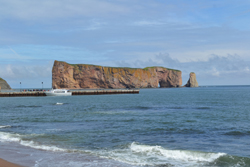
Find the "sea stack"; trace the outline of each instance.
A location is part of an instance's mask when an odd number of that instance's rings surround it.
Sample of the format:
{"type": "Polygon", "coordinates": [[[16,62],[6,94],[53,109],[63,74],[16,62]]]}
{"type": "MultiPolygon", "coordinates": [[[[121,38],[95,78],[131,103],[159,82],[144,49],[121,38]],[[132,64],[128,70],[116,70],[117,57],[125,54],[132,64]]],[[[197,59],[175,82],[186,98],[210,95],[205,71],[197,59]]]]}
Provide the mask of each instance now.
{"type": "Polygon", "coordinates": [[[11,87],[9,85],[4,79],[0,78],[0,89],[11,89],[11,87]]]}
{"type": "Polygon", "coordinates": [[[141,69],[141,68],[115,67],[107,67],[95,65],[81,64],[69,64],[65,62],[59,61],[55,61],[52,71],[52,87],[55,88],[80,89],[83,88],[97,89],[101,88],[106,89],[134,88],[158,88],[159,84],[161,88],[174,87],[181,87],[182,83],[182,72],[179,70],[171,69],[163,67],[149,67],[141,69]]]}
{"type": "Polygon", "coordinates": [[[191,72],[190,75],[190,77],[186,85],[183,86],[186,87],[198,87],[199,86],[197,81],[196,78],[196,74],[193,72],[191,72]]]}

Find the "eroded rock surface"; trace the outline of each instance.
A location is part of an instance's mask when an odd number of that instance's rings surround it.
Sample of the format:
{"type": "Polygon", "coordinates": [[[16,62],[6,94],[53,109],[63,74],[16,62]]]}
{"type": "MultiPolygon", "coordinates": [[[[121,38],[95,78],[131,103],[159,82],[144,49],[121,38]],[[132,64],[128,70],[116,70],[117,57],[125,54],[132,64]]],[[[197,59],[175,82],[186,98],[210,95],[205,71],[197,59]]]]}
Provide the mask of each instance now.
{"type": "Polygon", "coordinates": [[[193,72],[191,72],[190,75],[190,77],[187,83],[184,87],[198,87],[199,86],[197,81],[196,78],[196,74],[193,72]]]}
{"type": "Polygon", "coordinates": [[[11,87],[9,85],[4,79],[0,78],[0,89],[11,89],[11,87]]]}
{"type": "Polygon", "coordinates": [[[65,62],[55,61],[52,71],[52,88],[67,88],[71,89],[84,88],[112,88],[116,89],[121,88],[157,88],[159,83],[161,87],[165,88],[168,87],[180,87],[182,84],[182,80],[181,71],[177,70],[170,69],[162,67],[150,67],[142,69],[138,68],[126,68],[106,67],[94,65],[76,64],[69,64],[65,62]]]}

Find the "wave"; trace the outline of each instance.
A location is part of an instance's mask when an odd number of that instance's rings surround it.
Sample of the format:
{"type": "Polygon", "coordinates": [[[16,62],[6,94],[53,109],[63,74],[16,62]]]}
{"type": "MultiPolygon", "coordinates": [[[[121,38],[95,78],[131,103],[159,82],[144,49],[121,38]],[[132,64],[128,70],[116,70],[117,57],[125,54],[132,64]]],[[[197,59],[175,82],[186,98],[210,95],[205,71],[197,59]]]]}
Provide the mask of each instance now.
{"type": "Polygon", "coordinates": [[[28,106],[24,105],[19,105],[14,108],[34,108],[41,107],[43,106],[32,105],[28,106]]]}
{"type": "Polygon", "coordinates": [[[5,126],[0,126],[0,129],[7,128],[11,128],[11,126],[9,125],[3,125],[5,126]]]}
{"type": "Polygon", "coordinates": [[[250,135],[250,131],[230,131],[225,133],[224,134],[224,135],[235,136],[239,136],[250,135]]]}
{"type": "Polygon", "coordinates": [[[105,158],[112,159],[125,163],[138,166],[181,166],[185,167],[194,166],[204,166],[209,164],[212,163],[219,158],[228,155],[224,153],[210,153],[194,151],[182,150],[172,150],[158,146],[153,146],[145,145],[134,142],[127,147],[129,148],[118,149],[107,151],[102,150],[97,153],[100,157],[105,158]]]}
{"type": "Polygon", "coordinates": [[[132,106],[126,109],[131,110],[147,110],[154,109],[154,107],[142,106],[132,106]]]}
{"type": "Polygon", "coordinates": [[[54,105],[63,105],[65,103],[60,103],[58,102],[54,105]]]}
{"type": "Polygon", "coordinates": [[[221,156],[226,155],[225,153],[208,153],[191,151],[181,150],[169,150],[164,148],[160,146],[157,146],[141,145],[134,142],[133,142],[130,147],[131,151],[138,153],[140,153],[150,155],[158,155],[166,157],[172,159],[177,159],[185,161],[187,160],[194,161],[204,161],[209,162],[213,161],[221,156]]]}
{"type": "MultiPolygon", "coordinates": [[[[223,153],[209,153],[193,151],[183,150],[171,150],[164,148],[160,146],[155,146],[141,145],[136,143],[132,143],[130,147],[131,151],[135,153],[140,154],[146,155],[151,158],[158,159],[158,160],[154,162],[157,163],[157,161],[162,163],[163,162],[169,163],[169,162],[173,165],[182,164],[182,166],[189,165],[193,164],[194,165],[198,163],[201,164],[212,162],[222,156],[224,156],[227,154],[223,153]]],[[[150,164],[153,165],[161,165],[159,164],[150,164]]]]}
{"type": "Polygon", "coordinates": [[[208,110],[212,108],[208,107],[198,107],[195,109],[202,110],[208,110]]]}
{"type": "Polygon", "coordinates": [[[228,155],[225,153],[212,153],[196,151],[184,150],[173,150],[169,149],[159,146],[155,146],[145,145],[134,142],[126,146],[124,146],[118,149],[105,149],[89,150],[69,149],[58,147],[59,146],[41,144],[32,140],[25,140],[24,138],[38,136],[42,136],[45,134],[31,134],[27,135],[13,134],[4,132],[0,132],[0,142],[15,142],[21,145],[32,148],[42,150],[56,152],[71,153],[75,153],[93,155],[101,158],[110,159],[124,163],[132,165],[141,166],[179,166],[188,167],[217,166],[218,164],[222,164],[218,166],[223,166],[225,163],[228,166],[233,166],[244,163],[248,165],[249,158],[245,158],[232,156],[228,155]]]}
{"type": "Polygon", "coordinates": [[[172,107],[166,107],[169,109],[174,109],[178,110],[185,109],[184,107],[176,106],[172,107]]]}
{"type": "Polygon", "coordinates": [[[15,142],[20,144],[21,145],[37,149],[41,150],[50,151],[54,151],[67,152],[67,149],[65,149],[54,146],[43,145],[38,143],[31,140],[26,140],[22,139],[25,138],[33,136],[42,136],[45,134],[34,134],[24,135],[8,133],[4,132],[0,132],[0,142],[15,142]]]}
{"type": "Polygon", "coordinates": [[[132,111],[120,110],[122,111],[116,110],[108,110],[106,111],[94,111],[90,112],[90,114],[94,114],[95,115],[97,114],[100,115],[98,114],[103,115],[122,115],[130,113],[132,113],[132,111]]]}

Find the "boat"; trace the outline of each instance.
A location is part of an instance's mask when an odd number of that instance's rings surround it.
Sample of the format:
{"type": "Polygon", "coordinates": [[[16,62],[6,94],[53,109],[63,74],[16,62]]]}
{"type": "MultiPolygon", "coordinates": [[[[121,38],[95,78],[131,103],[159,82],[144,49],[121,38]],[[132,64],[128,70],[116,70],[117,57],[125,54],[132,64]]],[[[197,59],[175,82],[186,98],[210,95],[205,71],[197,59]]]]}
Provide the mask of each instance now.
{"type": "Polygon", "coordinates": [[[66,89],[52,89],[52,90],[44,92],[46,95],[47,96],[71,96],[72,94],[72,92],[70,92],[66,89]]]}

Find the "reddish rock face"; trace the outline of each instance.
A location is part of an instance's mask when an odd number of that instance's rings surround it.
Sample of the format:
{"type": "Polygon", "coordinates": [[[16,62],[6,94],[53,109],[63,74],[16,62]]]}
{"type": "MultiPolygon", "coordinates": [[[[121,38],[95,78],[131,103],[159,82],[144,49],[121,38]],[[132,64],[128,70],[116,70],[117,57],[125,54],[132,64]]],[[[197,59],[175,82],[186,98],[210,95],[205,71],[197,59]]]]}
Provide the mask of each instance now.
{"type": "Polygon", "coordinates": [[[142,69],[136,68],[127,68],[105,67],[93,65],[88,65],[80,64],[72,65],[65,62],[55,61],[52,71],[52,88],[66,88],[70,89],[79,88],[112,88],[116,89],[121,88],[157,88],[159,83],[161,87],[165,88],[168,87],[181,87],[182,83],[181,71],[169,69],[161,67],[151,67],[142,69]]]}

